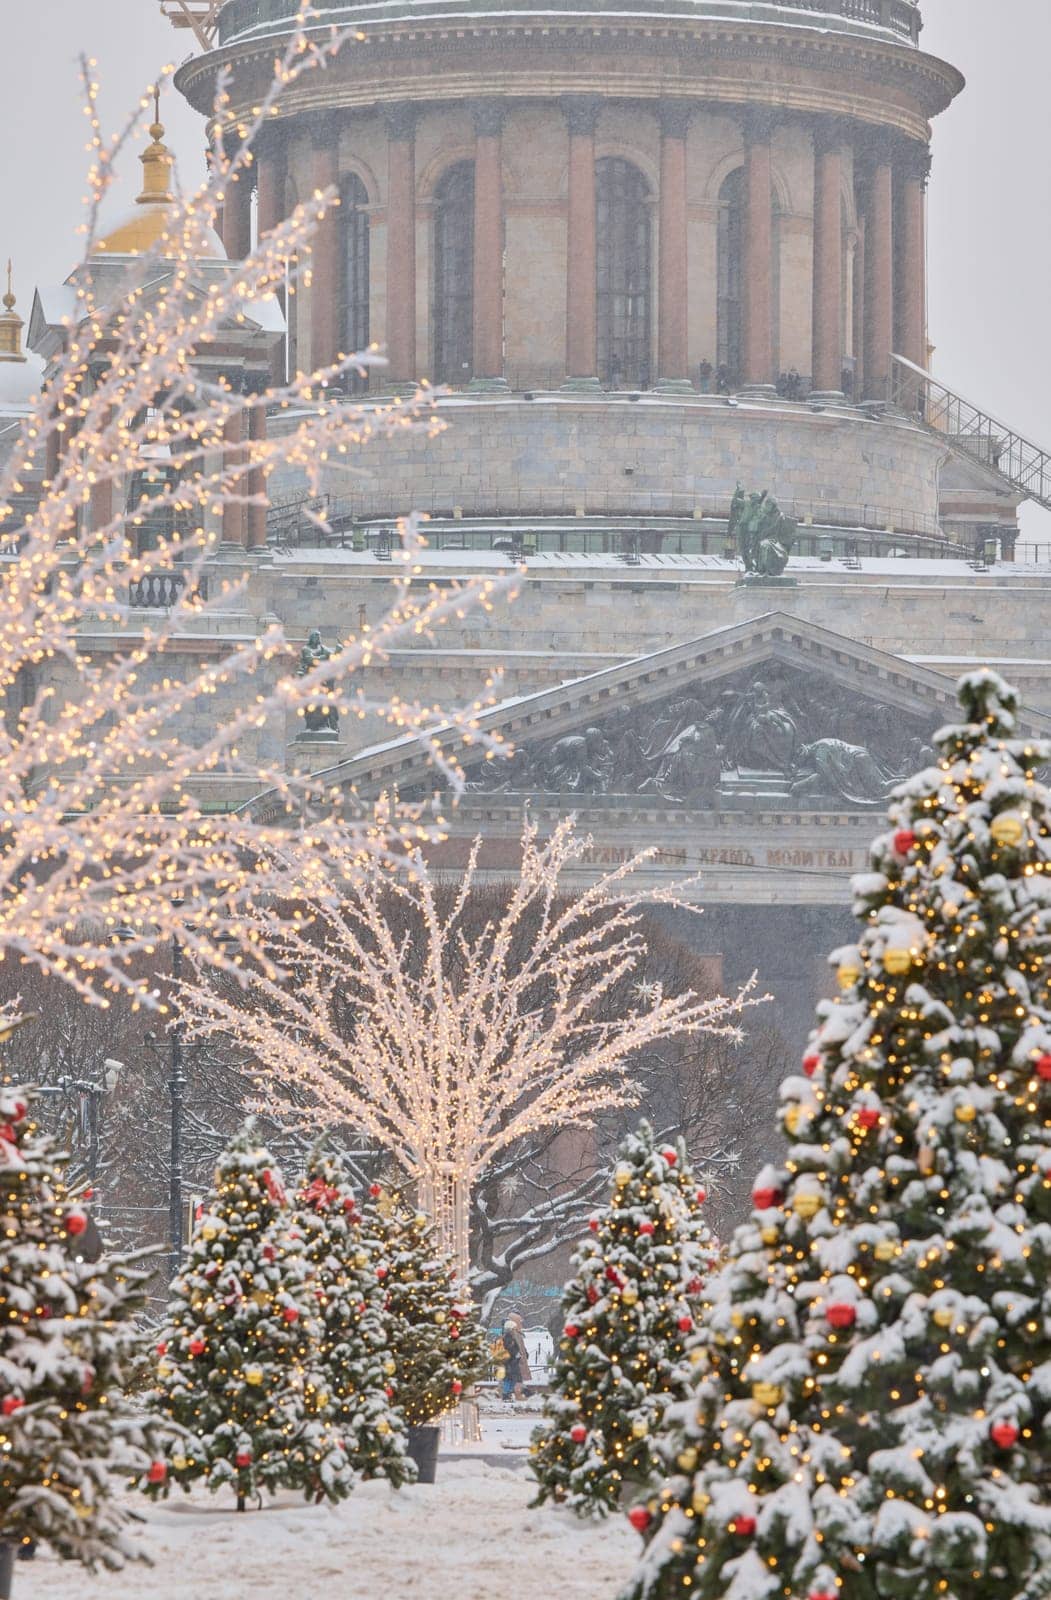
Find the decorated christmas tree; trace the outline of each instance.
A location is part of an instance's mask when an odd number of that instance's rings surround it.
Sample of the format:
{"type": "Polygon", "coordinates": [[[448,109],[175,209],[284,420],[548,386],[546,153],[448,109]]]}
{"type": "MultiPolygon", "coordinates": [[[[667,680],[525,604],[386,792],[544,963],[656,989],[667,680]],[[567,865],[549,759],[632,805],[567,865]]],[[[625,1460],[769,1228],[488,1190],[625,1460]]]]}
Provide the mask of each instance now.
{"type": "Polygon", "coordinates": [[[735,1235],[722,1298],[705,1322],[703,1365],[694,1392],[674,1413],[666,1444],[667,1482],[635,1511],[651,1538],[629,1596],[815,1600],[1035,1600],[1051,1591],[1051,940],[1051,808],[1037,770],[1051,758],[1048,744],[1017,736],[1015,693],[991,672],[977,672],[960,681],[965,723],[938,734],[939,763],[898,789],[868,873],[854,880],[859,943],[835,954],[841,997],[823,1004],[798,1076],[783,1085],[784,1123],[792,1141],[786,1162],[759,1175],[752,1217],[735,1235]]]}
{"type": "Polygon", "coordinates": [[[610,1208],[593,1219],[574,1260],[575,1273],[563,1293],[564,1329],[543,1422],[534,1437],[532,1466],[540,1485],[537,1501],[563,1501],[579,1512],[604,1514],[618,1507],[625,1485],[648,1483],[659,1469],[653,1440],[668,1404],[683,1394],[706,1278],[714,1262],[715,1245],[701,1214],[705,1195],[690,1167],[683,1142],[658,1141],[645,1123],[621,1145],[610,1208]]]}
{"type": "Polygon", "coordinates": [[[397,1370],[389,1351],[385,1309],[386,1292],[375,1272],[376,1241],[365,1238],[361,1217],[343,1165],[337,1156],[319,1152],[313,1157],[297,1196],[291,1231],[301,1238],[310,1267],[321,1327],[320,1362],[342,1446],[353,1472],[364,1478],[382,1476],[398,1486],[412,1476],[412,1464],[405,1455],[405,1423],[388,1396],[397,1370]]]}
{"type": "Polygon", "coordinates": [[[395,1369],[388,1377],[392,1401],[411,1429],[427,1425],[449,1411],[483,1368],[485,1357],[483,1332],[466,1290],[456,1283],[450,1262],[438,1250],[433,1229],[424,1213],[412,1211],[378,1185],[371,1186],[361,1229],[372,1242],[376,1274],[385,1289],[384,1307],[389,1355],[395,1369]]]}
{"type": "MultiPolygon", "coordinates": [[[[283,1488],[300,1488],[309,1497],[339,1499],[352,1487],[353,1475],[318,1363],[322,1329],[306,1242],[295,1236],[280,1173],[249,1123],[219,1159],[214,1188],[198,1220],[185,1269],[174,1280],[167,1321],[157,1344],[155,1410],[187,1431],[169,1449],[170,1478],[186,1486],[202,1478],[213,1491],[230,1486],[242,1510],[248,1497],[283,1488]]],[[[152,1485],[152,1493],[167,1492],[168,1479],[152,1485]]]]}
{"type": "Polygon", "coordinates": [[[135,1319],[144,1307],[147,1276],[132,1257],[114,1257],[90,1264],[76,1254],[90,1223],[82,1205],[63,1185],[64,1160],[30,1120],[31,1093],[5,1086],[0,1092],[0,1540],[7,1546],[41,1540],[66,1559],[117,1566],[137,1549],[122,1533],[129,1516],[113,1493],[119,1482],[163,1473],[161,1429],[125,1399],[124,1389],[143,1353],[135,1319]]]}

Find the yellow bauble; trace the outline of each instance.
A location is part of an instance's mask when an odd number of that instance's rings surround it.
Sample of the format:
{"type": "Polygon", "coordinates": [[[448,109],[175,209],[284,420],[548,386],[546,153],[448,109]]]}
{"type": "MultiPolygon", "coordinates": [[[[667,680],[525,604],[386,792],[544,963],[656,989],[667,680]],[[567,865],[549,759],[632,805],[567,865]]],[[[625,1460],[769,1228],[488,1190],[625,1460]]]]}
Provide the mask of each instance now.
{"type": "Polygon", "coordinates": [[[848,991],[862,978],[861,969],[853,965],[843,964],[837,970],[837,982],[841,990],[848,991]]]}
{"type": "Polygon", "coordinates": [[[384,1364],[384,1373],[388,1376],[395,1376],[397,1369],[396,1363],[392,1360],[388,1359],[384,1364]]]}
{"type": "Polygon", "coordinates": [[[636,1304],[639,1298],[639,1293],[636,1287],[628,1284],[622,1292],[621,1297],[623,1303],[630,1306],[636,1304]]]}
{"type": "Polygon", "coordinates": [[[696,1468],[698,1457],[698,1451],[693,1447],[689,1447],[682,1451],[677,1458],[677,1464],[680,1469],[685,1472],[692,1472],[696,1468]]]}
{"type": "Polygon", "coordinates": [[[783,1389],[778,1385],[760,1381],[752,1385],[752,1394],[754,1399],[763,1406],[768,1408],[778,1405],[783,1398],[783,1389]]]}
{"type": "Polygon", "coordinates": [[[447,1321],[445,1312],[440,1310],[435,1312],[434,1319],[435,1324],[442,1325],[447,1321]]]}
{"type": "Polygon", "coordinates": [[[387,1435],[390,1431],[390,1424],[386,1419],[381,1417],[375,1424],[376,1432],[381,1435],[387,1435]]]}
{"type": "Polygon", "coordinates": [[[707,1352],[702,1348],[696,1347],[689,1352],[689,1360],[691,1364],[699,1365],[705,1362],[707,1358],[707,1352]]]}
{"type": "Polygon", "coordinates": [[[797,1215],[805,1219],[810,1219],[821,1209],[823,1202],[821,1195],[811,1192],[803,1192],[796,1195],[792,1202],[792,1208],[797,1215]]]}
{"type": "Polygon", "coordinates": [[[422,1229],[426,1227],[428,1223],[428,1218],[426,1214],[422,1212],[417,1212],[414,1218],[414,1224],[417,1229],[422,1229]]]}
{"type": "Polygon", "coordinates": [[[172,1465],[175,1471],[183,1471],[188,1467],[189,1463],[188,1458],[180,1455],[172,1457],[172,1465]]]}
{"type": "Polygon", "coordinates": [[[163,1379],[171,1375],[172,1367],[167,1363],[162,1362],[158,1364],[157,1371],[159,1377],[163,1379]]]}
{"type": "Polygon", "coordinates": [[[82,1520],[88,1520],[94,1513],[94,1506],[83,1503],[77,1503],[75,1506],[75,1513],[78,1518],[82,1520]]]}
{"type": "Polygon", "coordinates": [[[1003,812],[994,818],[990,826],[990,833],[994,841],[999,845],[1010,847],[1018,846],[1025,834],[1025,825],[1023,819],[1017,813],[1003,812]]]}
{"type": "Polygon", "coordinates": [[[363,1268],[368,1265],[369,1259],[367,1252],[363,1251],[356,1251],[353,1258],[354,1265],[359,1268],[363,1268]]]}
{"type": "Polygon", "coordinates": [[[796,1135],[803,1116],[803,1108],[798,1105],[792,1105],[787,1108],[784,1119],[785,1126],[790,1135],[796,1135]]]}
{"type": "Polygon", "coordinates": [[[632,1175],[632,1171],[631,1167],[625,1164],[619,1164],[615,1170],[614,1179],[616,1187],[621,1188],[626,1187],[631,1181],[632,1175]]]}
{"type": "Polygon", "coordinates": [[[777,1228],[773,1226],[766,1226],[761,1231],[761,1239],[764,1244],[771,1246],[777,1243],[779,1238],[779,1234],[777,1228]]]}
{"type": "Polygon", "coordinates": [[[710,1503],[710,1496],[700,1489],[696,1489],[693,1494],[691,1501],[691,1506],[695,1514],[702,1514],[707,1508],[710,1503]]]}
{"type": "Polygon", "coordinates": [[[648,1425],[645,1419],[641,1418],[637,1418],[632,1422],[631,1431],[634,1438],[642,1438],[646,1437],[649,1431],[648,1425]]]}
{"type": "Polygon", "coordinates": [[[217,1236],[218,1231],[216,1227],[210,1224],[207,1224],[202,1227],[201,1232],[204,1239],[208,1241],[214,1240],[217,1236]]]}
{"type": "Polygon", "coordinates": [[[892,947],[884,951],[883,964],[887,972],[894,976],[901,976],[909,971],[913,963],[912,953],[907,949],[892,947]]]}
{"type": "Polygon", "coordinates": [[[252,1292],[251,1301],[257,1305],[263,1306],[267,1304],[270,1298],[268,1291],[260,1289],[252,1292]]]}
{"type": "Polygon", "coordinates": [[[881,1262],[889,1262],[898,1254],[898,1244],[894,1241],[885,1239],[879,1241],[874,1248],[875,1259],[881,1262]]]}
{"type": "Polygon", "coordinates": [[[258,1386],[262,1384],[264,1380],[264,1373],[262,1369],[258,1367],[250,1367],[245,1370],[245,1381],[252,1386],[258,1386]]]}
{"type": "Polygon", "coordinates": [[[956,1120],[964,1124],[968,1124],[974,1121],[977,1115],[977,1110],[975,1106],[971,1104],[962,1104],[956,1108],[954,1115],[956,1120]]]}
{"type": "Polygon", "coordinates": [[[730,1312],[730,1319],[732,1326],[739,1329],[744,1326],[745,1320],[744,1314],[739,1310],[735,1309],[730,1312]]]}
{"type": "Polygon", "coordinates": [[[948,1328],[953,1325],[954,1318],[954,1314],[951,1309],[944,1307],[939,1307],[932,1314],[932,1320],[938,1326],[944,1328],[948,1328]]]}

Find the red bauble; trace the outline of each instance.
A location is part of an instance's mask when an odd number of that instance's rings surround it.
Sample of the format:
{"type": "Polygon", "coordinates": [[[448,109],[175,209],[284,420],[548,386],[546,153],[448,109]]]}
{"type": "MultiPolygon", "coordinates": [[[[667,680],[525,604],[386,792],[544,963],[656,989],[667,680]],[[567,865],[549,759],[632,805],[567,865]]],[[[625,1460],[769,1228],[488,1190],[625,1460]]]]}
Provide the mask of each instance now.
{"type": "Polygon", "coordinates": [[[776,1205],[780,1197],[780,1190],[772,1187],[763,1187],[753,1190],[752,1197],[753,1203],[756,1209],[761,1210],[769,1209],[776,1205]]]}
{"type": "Polygon", "coordinates": [[[1012,1448],[1018,1440],[1019,1430],[1016,1425],[1010,1422],[1005,1421],[994,1424],[990,1429],[990,1437],[997,1447],[1004,1450],[1012,1448]]]}
{"type": "Polygon", "coordinates": [[[904,828],[895,832],[893,836],[893,846],[896,853],[900,855],[907,855],[913,848],[916,842],[915,833],[910,829],[904,828]]]}
{"type": "Polygon", "coordinates": [[[652,1515],[645,1506],[635,1506],[628,1512],[628,1519],[633,1528],[640,1533],[644,1533],[649,1527],[652,1521],[652,1515]]]}
{"type": "Polygon", "coordinates": [[[696,1295],[700,1293],[704,1286],[704,1280],[695,1277],[690,1279],[686,1287],[686,1292],[691,1295],[696,1295]]]}
{"type": "Polygon", "coordinates": [[[570,1431],[570,1438],[575,1443],[583,1443],[587,1437],[587,1428],[583,1423],[578,1423],[573,1425],[570,1431]]]}
{"type": "Polygon", "coordinates": [[[263,1246],[262,1253],[263,1259],[268,1262],[273,1262],[276,1258],[276,1251],[273,1245],[269,1243],[263,1246]]]}
{"type": "Polygon", "coordinates": [[[580,1331],[579,1326],[574,1323],[567,1323],[564,1327],[564,1336],[571,1339],[577,1337],[580,1331]]]}
{"type": "Polygon", "coordinates": [[[840,1330],[847,1329],[853,1326],[856,1320],[856,1309],[852,1304],[844,1302],[835,1302],[828,1305],[825,1312],[826,1320],[831,1328],[840,1330]]]}
{"type": "Polygon", "coordinates": [[[452,1393],[455,1395],[461,1395],[463,1387],[462,1381],[458,1379],[453,1379],[451,1385],[452,1393]]]}
{"type": "Polygon", "coordinates": [[[387,1266],[381,1264],[375,1268],[375,1276],[379,1281],[383,1281],[388,1274],[389,1270],[387,1266]]]}
{"type": "Polygon", "coordinates": [[[238,1451],[235,1457],[235,1463],[238,1468],[243,1469],[251,1465],[253,1457],[250,1449],[243,1449],[238,1451]]]}
{"type": "Polygon", "coordinates": [[[282,1317],[285,1322],[289,1324],[295,1323],[299,1317],[299,1312],[297,1308],[289,1306],[282,1309],[282,1317]]]}
{"type": "Polygon", "coordinates": [[[821,1064],[821,1058],[819,1054],[811,1052],[804,1056],[802,1063],[803,1071],[808,1077],[812,1077],[821,1064]]]}
{"type": "Polygon", "coordinates": [[[677,1325],[679,1330],[684,1333],[690,1331],[693,1326],[693,1321],[691,1317],[685,1315],[678,1317],[677,1325]]]}
{"type": "Polygon", "coordinates": [[[369,1194],[371,1198],[375,1199],[379,1198],[382,1193],[382,1189],[380,1185],[374,1182],[369,1188],[369,1194]]]}
{"type": "Polygon", "coordinates": [[[163,1357],[167,1352],[167,1344],[165,1341],[161,1341],[156,1344],[156,1353],[159,1357],[163,1357]]]}
{"type": "Polygon", "coordinates": [[[646,1220],[639,1224],[638,1231],[639,1235],[652,1235],[655,1231],[655,1224],[651,1221],[646,1220]]]}
{"type": "Polygon", "coordinates": [[[86,1200],[91,1200],[94,1196],[94,1192],[93,1188],[89,1187],[83,1190],[82,1197],[86,1200]]]}
{"type": "Polygon", "coordinates": [[[1039,1078],[1044,1081],[1051,1081],[1051,1054],[1045,1053],[1036,1059],[1035,1068],[1036,1072],[1039,1078]]]}
{"type": "Polygon", "coordinates": [[[589,1285],[586,1291],[586,1297],[589,1304],[594,1305],[599,1300],[599,1290],[593,1285],[589,1285]]]}
{"type": "Polygon", "coordinates": [[[189,1351],[192,1357],[197,1357],[205,1353],[206,1345],[202,1339],[192,1339],[189,1344],[189,1351]]]}
{"type": "Polygon", "coordinates": [[[730,1531],[735,1534],[747,1537],[755,1533],[756,1519],[749,1515],[737,1515],[729,1525],[730,1531]]]}
{"type": "Polygon", "coordinates": [[[661,1153],[666,1163],[671,1166],[675,1166],[677,1162],[677,1153],[674,1149],[666,1148],[661,1153]]]}
{"type": "Polygon", "coordinates": [[[82,1235],[86,1231],[88,1224],[88,1218],[81,1212],[69,1212],[64,1221],[65,1232],[74,1237],[82,1235]]]}
{"type": "Polygon", "coordinates": [[[870,1131],[879,1125],[881,1118],[881,1113],[879,1109],[870,1107],[863,1107],[856,1112],[856,1121],[859,1127],[866,1131],[870,1131]]]}
{"type": "Polygon", "coordinates": [[[707,1198],[707,1191],[703,1188],[698,1188],[695,1196],[697,1204],[703,1204],[707,1198]]]}
{"type": "Polygon", "coordinates": [[[153,1461],[147,1471],[146,1475],[148,1483],[153,1484],[160,1484],[165,1482],[168,1474],[167,1464],[162,1461],[153,1461]]]}
{"type": "Polygon", "coordinates": [[[593,1217],[588,1220],[588,1227],[590,1231],[597,1232],[600,1224],[598,1218],[593,1217]]]}
{"type": "Polygon", "coordinates": [[[26,1117],[28,1110],[28,1106],[25,1102],[17,1101],[14,1106],[11,1114],[13,1122],[20,1122],[26,1117]]]}
{"type": "Polygon", "coordinates": [[[0,1403],[0,1412],[5,1416],[11,1416],[24,1407],[25,1403],[23,1399],[17,1397],[12,1395],[6,1395],[0,1403]]]}
{"type": "Polygon", "coordinates": [[[838,1591],[822,1590],[815,1590],[810,1592],[807,1600],[839,1600],[838,1591]]]}
{"type": "Polygon", "coordinates": [[[387,1399],[392,1399],[394,1395],[394,1388],[391,1384],[384,1387],[387,1399]]]}

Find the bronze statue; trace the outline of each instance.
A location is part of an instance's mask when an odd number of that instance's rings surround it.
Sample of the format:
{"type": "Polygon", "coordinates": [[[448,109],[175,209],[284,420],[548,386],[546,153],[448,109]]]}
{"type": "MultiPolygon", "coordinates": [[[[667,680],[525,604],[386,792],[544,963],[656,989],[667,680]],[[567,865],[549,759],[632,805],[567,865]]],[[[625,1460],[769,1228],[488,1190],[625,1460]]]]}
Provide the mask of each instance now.
{"type": "MultiPolygon", "coordinates": [[[[303,710],[306,732],[336,735],[339,727],[339,713],[335,705],[310,703],[303,710]]],[[[330,659],[334,652],[323,645],[319,629],[313,629],[300,651],[300,656],[295,676],[308,676],[317,665],[330,659]]],[[[326,682],[325,690],[334,691],[334,682],[326,682]]]]}
{"type": "Polygon", "coordinates": [[[727,534],[734,540],[738,556],[748,574],[768,578],[782,576],[799,529],[797,523],[782,513],[776,500],[765,490],[747,495],[739,482],[732,500],[727,534]]]}

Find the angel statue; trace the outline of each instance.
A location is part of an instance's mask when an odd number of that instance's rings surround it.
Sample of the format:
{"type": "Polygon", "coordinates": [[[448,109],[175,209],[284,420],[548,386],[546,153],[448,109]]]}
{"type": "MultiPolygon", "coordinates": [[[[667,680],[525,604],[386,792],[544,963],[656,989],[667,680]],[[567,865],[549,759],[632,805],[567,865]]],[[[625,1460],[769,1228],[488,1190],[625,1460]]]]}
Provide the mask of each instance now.
{"type": "Polygon", "coordinates": [[[738,555],[747,573],[762,577],[780,577],[787,566],[791,549],[797,535],[797,523],[782,513],[776,500],[765,490],[747,495],[739,482],[732,501],[728,525],[728,535],[734,539],[738,555]]]}

